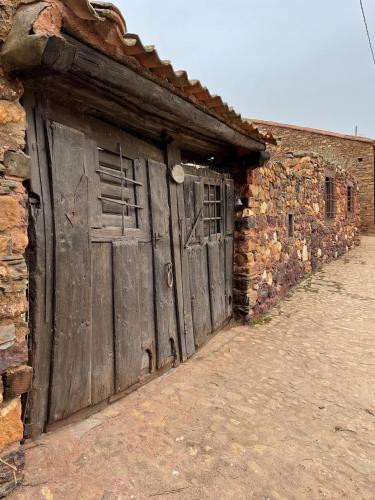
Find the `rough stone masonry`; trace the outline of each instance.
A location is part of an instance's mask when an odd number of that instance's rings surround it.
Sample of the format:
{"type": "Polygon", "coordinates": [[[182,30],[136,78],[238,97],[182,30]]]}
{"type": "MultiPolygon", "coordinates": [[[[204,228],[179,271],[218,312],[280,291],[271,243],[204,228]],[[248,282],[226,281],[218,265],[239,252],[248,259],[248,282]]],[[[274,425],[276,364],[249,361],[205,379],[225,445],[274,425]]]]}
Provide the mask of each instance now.
{"type": "Polygon", "coordinates": [[[358,187],[354,178],[344,169],[329,163],[320,156],[306,153],[292,153],[280,147],[272,149],[271,161],[261,168],[253,170],[249,169],[242,177],[237,177],[237,191],[243,202],[243,209],[237,212],[235,242],[234,287],[235,307],[238,315],[247,321],[256,319],[288,294],[289,290],[301,280],[305,275],[349,251],[360,241],[360,208],[358,187]],[[325,181],[328,172],[334,181],[335,203],[335,217],[326,218],[325,181]],[[352,211],[348,205],[348,186],[353,191],[352,211]]]}
{"type": "MultiPolygon", "coordinates": [[[[27,197],[23,181],[29,177],[30,164],[27,156],[23,153],[25,130],[25,113],[19,101],[23,92],[22,83],[8,76],[0,65],[0,497],[13,489],[21,478],[24,458],[19,445],[23,435],[21,395],[28,391],[31,380],[31,368],[27,366],[28,356],[27,341],[27,325],[26,321],[27,305],[26,291],[27,287],[27,268],[24,255],[28,241],[27,234],[28,213],[27,208],[27,197]]],[[[12,16],[19,2],[8,0],[0,0],[0,43],[3,43],[11,26],[12,16]]]]}
{"type": "Polygon", "coordinates": [[[363,233],[375,231],[375,156],[374,141],[367,138],[340,134],[290,125],[254,120],[258,127],[265,132],[272,133],[280,146],[291,151],[312,151],[321,155],[326,161],[342,167],[349,171],[356,177],[360,192],[361,214],[361,229],[363,233]]]}

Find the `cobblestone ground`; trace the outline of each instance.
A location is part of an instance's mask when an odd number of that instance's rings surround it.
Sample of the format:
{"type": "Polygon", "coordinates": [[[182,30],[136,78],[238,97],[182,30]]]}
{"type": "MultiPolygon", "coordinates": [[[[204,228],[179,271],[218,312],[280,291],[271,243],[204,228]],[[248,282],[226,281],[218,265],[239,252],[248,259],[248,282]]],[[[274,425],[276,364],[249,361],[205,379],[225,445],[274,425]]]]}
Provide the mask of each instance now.
{"type": "Polygon", "coordinates": [[[27,453],[27,471],[24,485],[12,499],[95,499],[102,500],[164,498],[169,499],[257,499],[262,500],[299,499],[375,499],[375,237],[367,237],[361,247],[303,283],[263,323],[253,327],[238,327],[218,335],[194,359],[91,418],[43,437],[27,453]]]}

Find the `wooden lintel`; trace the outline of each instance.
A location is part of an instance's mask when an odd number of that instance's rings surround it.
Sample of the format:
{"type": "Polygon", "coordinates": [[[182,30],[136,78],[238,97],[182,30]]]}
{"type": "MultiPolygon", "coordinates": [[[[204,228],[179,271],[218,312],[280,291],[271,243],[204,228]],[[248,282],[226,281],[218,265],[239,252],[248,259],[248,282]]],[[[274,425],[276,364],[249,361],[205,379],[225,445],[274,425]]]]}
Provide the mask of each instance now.
{"type": "MultiPolygon", "coordinates": [[[[193,133],[228,146],[232,145],[248,151],[265,151],[265,145],[230,126],[214,116],[165,87],[140,74],[132,68],[113,60],[94,49],[72,38],[49,37],[41,59],[40,69],[43,75],[47,72],[68,75],[74,78],[78,78],[89,85],[94,86],[106,91],[109,100],[114,93],[119,97],[123,97],[126,101],[130,101],[139,108],[158,119],[165,119],[178,125],[186,134],[193,133]]],[[[29,68],[21,73],[22,79],[27,79],[28,74],[35,76],[35,69],[29,68]]]]}

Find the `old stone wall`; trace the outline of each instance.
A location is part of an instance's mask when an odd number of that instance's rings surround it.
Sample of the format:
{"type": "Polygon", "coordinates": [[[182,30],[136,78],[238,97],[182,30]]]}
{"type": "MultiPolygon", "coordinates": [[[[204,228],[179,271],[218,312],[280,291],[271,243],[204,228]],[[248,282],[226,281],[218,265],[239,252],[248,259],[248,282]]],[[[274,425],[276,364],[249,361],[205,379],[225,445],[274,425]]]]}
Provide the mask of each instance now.
{"type": "MultiPolygon", "coordinates": [[[[27,227],[28,217],[26,192],[23,182],[29,175],[29,159],[23,154],[25,129],[25,113],[19,101],[23,91],[22,84],[6,75],[0,63],[0,497],[13,489],[21,478],[24,459],[20,445],[23,435],[21,395],[28,390],[31,380],[31,368],[26,365],[28,360],[26,315],[27,311],[27,270],[24,255],[27,244],[27,227]]],[[[7,0],[0,0],[0,49],[11,26],[12,16],[18,2],[7,0]]]]}
{"type": "Polygon", "coordinates": [[[282,149],[276,149],[272,154],[271,161],[261,168],[247,171],[246,176],[238,180],[237,191],[242,200],[243,206],[236,216],[234,286],[235,308],[237,314],[246,321],[257,319],[271,307],[288,294],[289,290],[309,273],[320,268],[324,264],[344,254],[360,241],[360,210],[359,195],[354,177],[342,169],[315,155],[309,156],[294,154],[282,149]],[[334,219],[326,220],[325,205],[325,179],[327,168],[334,178],[336,197],[336,215],[334,219]],[[354,209],[352,215],[347,212],[348,185],[353,186],[354,198],[354,209]]]}
{"type": "Polygon", "coordinates": [[[328,161],[334,164],[350,170],[356,177],[359,187],[361,199],[361,211],[362,229],[364,232],[375,227],[375,206],[374,202],[375,194],[375,171],[374,144],[372,140],[353,136],[348,136],[332,133],[319,131],[291,126],[287,126],[264,122],[255,122],[261,130],[271,132],[278,141],[279,146],[294,151],[305,151],[314,152],[321,155],[328,161]]]}

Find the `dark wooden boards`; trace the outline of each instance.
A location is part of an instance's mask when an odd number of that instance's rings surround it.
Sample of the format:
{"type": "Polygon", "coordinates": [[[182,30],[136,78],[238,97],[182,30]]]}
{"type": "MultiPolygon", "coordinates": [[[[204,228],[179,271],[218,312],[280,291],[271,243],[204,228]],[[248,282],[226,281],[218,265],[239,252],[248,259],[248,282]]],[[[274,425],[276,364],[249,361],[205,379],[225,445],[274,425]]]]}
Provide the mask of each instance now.
{"type": "Polygon", "coordinates": [[[138,271],[139,303],[140,307],[139,316],[140,333],[142,353],[142,358],[141,375],[144,377],[152,373],[156,370],[156,349],[155,326],[154,295],[153,257],[151,244],[149,241],[138,241],[138,271]]]}
{"type": "Polygon", "coordinates": [[[206,245],[194,245],[187,250],[190,275],[192,314],[193,324],[194,328],[195,346],[198,347],[202,345],[213,331],[211,320],[210,299],[207,254],[207,249],[206,245]]]}
{"type": "Polygon", "coordinates": [[[47,134],[49,146],[52,186],[55,236],[55,287],[53,361],[49,418],[50,423],[60,420],[91,404],[91,261],[89,237],[88,188],[88,179],[85,172],[84,154],[85,136],[80,132],[55,122],[47,122],[47,134]]]}
{"type": "Polygon", "coordinates": [[[161,368],[170,362],[178,360],[178,346],[176,312],[175,306],[174,283],[175,278],[172,260],[171,247],[168,194],[167,183],[167,169],[166,165],[158,162],[148,161],[148,168],[152,234],[154,269],[155,307],[157,339],[157,348],[158,368],[161,368]]]}
{"type": "Polygon", "coordinates": [[[33,160],[32,189],[36,196],[32,203],[31,240],[36,252],[30,282],[33,352],[35,375],[29,415],[33,437],[64,420],[133,390],[154,374],[190,357],[231,314],[233,242],[233,225],[230,212],[233,204],[233,184],[227,175],[191,165],[186,166],[186,182],[180,186],[172,181],[167,169],[181,161],[179,143],[169,144],[164,153],[155,146],[105,123],[54,106],[47,98],[39,111],[39,104],[30,103],[28,144],[33,160]],[[206,234],[201,214],[207,186],[219,186],[222,191],[222,211],[217,211],[222,220],[210,234],[206,234]],[[141,208],[131,211],[132,227],[114,227],[109,217],[118,217],[118,207],[103,210],[102,193],[113,201],[123,194],[141,208]],[[121,148],[127,171],[127,185],[121,186],[99,171],[100,166],[119,172],[121,148]]]}
{"type": "Polygon", "coordinates": [[[92,390],[91,404],[96,404],[102,402],[114,393],[114,350],[113,289],[112,262],[112,247],[111,243],[93,243],[91,247],[92,285],[92,345],[91,368],[92,390]]]}
{"type": "MultiPolygon", "coordinates": [[[[184,315],[184,298],[182,272],[181,237],[181,227],[178,204],[178,194],[180,186],[170,179],[168,184],[170,211],[170,230],[172,245],[172,258],[175,280],[175,301],[177,313],[176,317],[179,339],[180,360],[185,362],[188,357],[186,342],[186,337],[188,333],[184,315]]],[[[175,141],[166,146],[165,152],[166,160],[169,169],[171,169],[177,164],[181,163],[181,153],[175,141]]],[[[192,327],[189,332],[192,336],[192,327]]]]}
{"type": "MultiPolygon", "coordinates": [[[[181,229],[182,239],[186,241],[186,234],[190,235],[188,245],[182,246],[185,259],[185,274],[183,274],[184,300],[189,300],[186,296],[187,285],[191,307],[191,312],[194,334],[195,347],[197,348],[206,342],[209,336],[223,325],[226,319],[232,315],[232,272],[233,250],[233,180],[227,176],[221,175],[206,168],[195,168],[191,166],[185,166],[185,181],[183,187],[184,195],[180,204],[181,211],[184,215],[179,219],[183,221],[181,229]],[[216,206],[216,215],[221,217],[219,224],[206,234],[203,219],[206,212],[203,208],[211,198],[205,198],[205,191],[212,193],[213,185],[218,200],[221,200],[220,209],[216,206]]],[[[184,259],[182,259],[183,266],[184,270],[184,259]]]]}
{"type": "Polygon", "coordinates": [[[183,295],[184,332],[185,343],[186,347],[186,353],[187,357],[191,357],[195,351],[195,346],[192,315],[190,284],[190,273],[186,243],[189,235],[186,230],[185,220],[186,215],[184,193],[184,185],[177,185],[177,197],[178,215],[180,235],[181,270],[181,274],[183,295]]]}
{"type": "Polygon", "coordinates": [[[29,246],[27,252],[27,256],[29,272],[29,324],[31,340],[31,361],[34,367],[33,380],[26,417],[29,423],[29,437],[39,436],[45,429],[48,412],[52,339],[53,301],[52,295],[53,285],[53,227],[50,190],[50,179],[47,159],[46,136],[44,123],[34,95],[29,94],[24,96],[24,105],[27,111],[27,153],[31,156],[32,162],[29,231],[29,246]]]}
{"type": "MultiPolygon", "coordinates": [[[[210,141],[214,140],[229,145],[233,145],[250,150],[261,151],[265,149],[264,144],[233,128],[200,107],[179,96],[168,88],[136,72],[130,67],[115,61],[96,50],[70,37],[63,38],[51,36],[48,40],[41,61],[45,75],[47,70],[83,79],[88,87],[92,85],[105,94],[108,100],[112,100],[115,95],[138,107],[140,114],[150,114],[154,120],[162,121],[165,130],[172,132],[176,129],[176,124],[181,129],[187,131],[191,130],[210,141]],[[65,56],[72,53],[72,57],[65,56]]],[[[12,60],[7,60],[8,67],[14,71],[18,68],[12,65],[12,60]]],[[[70,85],[73,93],[75,87],[70,85]]]]}
{"type": "Polygon", "coordinates": [[[142,310],[140,302],[139,273],[138,242],[130,241],[117,241],[113,243],[113,261],[114,295],[115,335],[115,351],[116,355],[115,370],[116,392],[120,392],[125,390],[139,381],[141,368],[142,350],[141,345],[142,329],[142,310]]]}
{"type": "Polygon", "coordinates": [[[207,243],[208,259],[208,270],[210,293],[211,317],[213,330],[216,330],[221,327],[227,317],[225,301],[225,280],[224,257],[224,244],[222,240],[215,241],[210,241],[207,243]]]}

